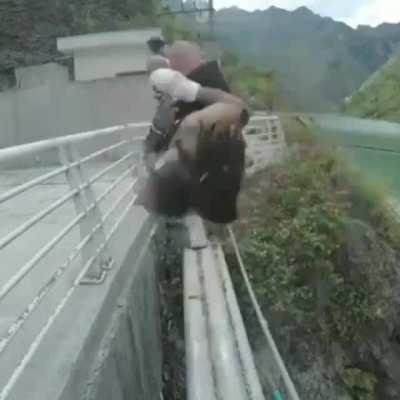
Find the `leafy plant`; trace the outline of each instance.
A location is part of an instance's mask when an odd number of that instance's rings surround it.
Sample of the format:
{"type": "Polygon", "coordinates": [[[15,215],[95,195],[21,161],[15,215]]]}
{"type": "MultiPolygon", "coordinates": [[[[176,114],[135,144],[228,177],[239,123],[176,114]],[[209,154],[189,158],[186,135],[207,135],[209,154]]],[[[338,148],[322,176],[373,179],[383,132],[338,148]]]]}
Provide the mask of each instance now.
{"type": "Polygon", "coordinates": [[[393,238],[397,236],[396,228],[388,222],[383,203],[367,190],[361,181],[351,176],[337,156],[315,144],[297,151],[291,159],[271,168],[255,177],[248,185],[248,190],[243,196],[241,208],[244,220],[236,231],[242,236],[241,249],[259,298],[271,319],[279,322],[279,327],[288,326],[300,335],[311,334],[326,343],[337,342],[346,343],[363,340],[386,319],[390,318],[393,312],[392,292],[396,259],[393,238]]]}

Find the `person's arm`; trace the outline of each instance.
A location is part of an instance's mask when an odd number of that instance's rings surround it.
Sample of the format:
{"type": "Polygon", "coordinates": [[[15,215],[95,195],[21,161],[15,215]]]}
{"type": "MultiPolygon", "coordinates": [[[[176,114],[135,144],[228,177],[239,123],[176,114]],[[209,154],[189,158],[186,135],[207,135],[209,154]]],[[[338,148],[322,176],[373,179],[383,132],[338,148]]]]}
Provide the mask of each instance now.
{"type": "Polygon", "coordinates": [[[187,78],[180,73],[169,69],[159,69],[151,75],[150,79],[156,89],[162,92],[167,93],[174,99],[191,103],[196,101],[201,103],[206,107],[218,103],[229,104],[233,104],[243,108],[243,121],[246,125],[250,114],[248,109],[244,102],[240,98],[218,89],[203,87],[199,84],[187,78]]]}
{"type": "Polygon", "coordinates": [[[205,106],[208,106],[217,103],[235,104],[241,106],[245,106],[244,102],[239,98],[233,95],[223,91],[219,89],[210,88],[206,87],[200,87],[197,93],[196,100],[201,103],[205,106]]]}
{"type": "Polygon", "coordinates": [[[229,105],[230,104],[240,107],[242,109],[241,122],[243,126],[247,124],[249,120],[250,116],[250,112],[246,104],[239,98],[231,94],[218,89],[210,88],[201,86],[197,94],[196,101],[201,102],[205,107],[215,104],[220,103],[229,105]]]}
{"type": "Polygon", "coordinates": [[[169,136],[175,120],[175,111],[172,100],[167,95],[163,95],[159,100],[158,106],[147,136],[144,143],[144,161],[148,168],[152,170],[153,162],[161,152],[166,150],[168,148],[169,136]]]}

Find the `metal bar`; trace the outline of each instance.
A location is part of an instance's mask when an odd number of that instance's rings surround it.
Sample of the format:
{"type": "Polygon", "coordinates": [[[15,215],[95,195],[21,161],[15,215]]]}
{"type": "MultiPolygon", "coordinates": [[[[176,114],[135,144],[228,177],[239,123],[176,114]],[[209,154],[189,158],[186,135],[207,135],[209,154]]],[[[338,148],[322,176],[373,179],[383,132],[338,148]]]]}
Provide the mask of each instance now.
{"type": "MultiPolygon", "coordinates": [[[[139,123],[130,123],[122,125],[118,125],[101,129],[74,134],[61,137],[44,140],[3,149],[0,150],[0,162],[8,161],[20,157],[29,155],[46,150],[55,149],[68,144],[78,144],[91,139],[97,138],[124,130],[130,128],[146,128],[150,126],[150,122],[141,122],[139,123]]],[[[131,139],[134,141],[142,141],[145,136],[139,136],[131,139]]]]}
{"type": "Polygon", "coordinates": [[[56,236],[49,242],[28,262],[10,279],[1,287],[0,292],[0,301],[34,268],[37,264],[42,259],[75,227],[85,216],[84,212],[79,215],[69,224],[56,236]]]}
{"type": "MultiPolygon", "coordinates": [[[[79,188],[68,193],[63,197],[44,210],[40,212],[26,222],[10,233],[0,241],[0,251],[9,244],[19,236],[26,232],[27,230],[57,209],[73,197],[79,193],[79,188]]],[[[121,159],[111,166],[102,171],[99,175],[104,175],[112,169],[116,167],[116,164],[126,160],[121,159]]],[[[102,176],[96,176],[89,182],[84,184],[80,189],[81,190],[85,188],[102,176]]],[[[128,154],[123,158],[127,158],[132,155],[128,154]]]]}
{"type": "Polygon", "coordinates": [[[240,361],[236,346],[235,340],[227,313],[227,309],[221,280],[217,270],[216,261],[210,247],[200,250],[201,258],[199,261],[199,268],[201,268],[204,279],[204,291],[207,308],[209,314],[208,323],[209,337],[211,352],[219,396],[224,400],[248,400],[248,396],[240,365],[240,361]]]}
{"type": "Polygon", "coordinates": [[[131,152],[129,153],[119,160],[115,162],[103,170],[98,173],[98,174],[94,176],[89,179],[88,184],[90,185],[94,183],[98,180],[100,179],[108,173],[115,168],[120,165],[127,160],[132,156],[133,152],[131,152]]]}
{"type": "MultiPolygon", "coordinates": [[[[121,196],[117,199],[106,213],[105,213],[103,218],[102,219],[102,223],[106,222],[117,208],[119,204],[123,201],[126,196],[130,193],[137,183],[137,179],[130,184],[121,196]]],[[[135,200],[137,196],[134,196],[134,198],[135,200]]]]}
{"type": "Polygon", "coordinates": [[[187,249],[184,253],[184,266],[183,270],[184,280],[184,316],[186,357],[187,395],[187,400],[218,400],[217,393],[213,372],[208,335],[207,311],[204,301],[204,294],[202,288],[200,276],[200,268],[196,260],[199,252],[187,249]]]}
{"type": "Polygon", "coordinates": [[[126,216],[131,209],[133,207],[137,197],[137,195],[136,194],[128,204],[124,211],[113,226],[110,231],[107,235],[106,237],[106,241],[109,241],[115,233],[122,222],[122,221],[126,216]]]}
{"type": "Polygon", "coordinates": [[[19,186],[0,195],[0,204],[26,191],[34,187],[39,185],[44,182],[65,172],[68,169],[65,167],[60,167],[60,168],[31,180],[19,186]]]}
{"type": "Polygon", "coordinates": [[[253,354],[249,343],[248,338],[235,293],[224,255],[220,245],[216,244],[214,248],[215,257],[217,261],[217,265],[220,275],[225,294],[228,311],[231,320],[232,326],[236,339],[237,348],[240,355],[240,360],[244,377],[246,382],[247,390],[249,394],[249,398],[253,400],[264,400],[262,388],[254,361],[253,354]]]}
{"type": "MultiPolygon", "coordinates": [[[[37,263],[51,251],[58,243],[60,241],[81,221],[85,218],[85,214],[81,212],[75,219],[44,247],[9,280],[0,288],[0,301],[35,267],[37,263]]],[[[135,186],[136,182],[133,182],[123,194],[113,205],[111,209],[102,219],[102,223],[106,222],[106,221],[122,201],[135,186]]],[[[101,228],[101,223],[93,229],[91,236],[101,228]]],[[[96,207],[92,203],[91,208],[96,207]]],[[[100,248],[103,250],[105,245],[100,248]]],[[[114,184],[110,186],[115,186],[114,184]]]]}
{"type": "MultiPolygon", "coordinates": [[[[60,277],[64,274],[68,267],[75,259],[93,236],[94,232],[89,235],[87,235],[85,239],[78,244],[78,245],[68,257],[65,263],[58,269],[41,289],[34,299],[25,309],[22,313],[15,321],[9,329],[6,335],[0,339],[0,354],[4,351],[15,335],[28,318],[41,302],[60,277]]],[[[130,209],[134,205],[135,197],[129,204],[120,218],[113,227],[107,236],[105,241],[109,242],[130,209]]],[[[84,214],[80,215],[71,224],[77,225],[79,222],[78,218],[84,218],[84,214]]],[[[102,283],[106,275],[102,274],[101,278],[95,282],[98,284],[102,283]]],[[[100,224],[95,227],[95,231],[101,228],[100,224]]],[[[112,187],[116,187],[113,183],[112,187]]],[[[129,170],[126,172],[129,174],[129,170]]],[[[94,205],[90,206],[94,208],[94,205]]],[[[82,282],[88,281],[86,280],[82,282]]],[[[1,301],[1,294],[0,299],[1,301]]]]}
{"type": "MultiPolygon", "coordinates": [[[[101,253],[106,245],[108,244],[112,237],[115,233],[122,222],[123,220],[131,209],[133,207],[137,197],[136,194],[128,204],[124,211],[112,227],[110,231],[106,236],[104,243],[95,251],[97,255],[101,253]]],[[[101,224],[98,224],[95,228],[94,230],[100,229],[101,224]]],[[[105,222],[105,218],[103,218],[103,222],[105,222]]]]}
{"type": "Polygon", "coordinates": [[[96,200],[97,203],[99,203],[103,201],[111,192],[116,186],[117,186],[130,175],[133,169],[135,169],[135,167],[130,167],[132,168],[129,168],[119,177],[105,190],[103,192],[96,200]]]}
{"type": "MultiPolygon", "coordinates": [[[[96,255],[93,261],[92,265],[97,258],[104,250],[109,243],[112,237],[115,233],[125,217],[134,205],[137,197],[136,194],[128,204],[121,216],[118,218],[116,222],[112,227],[110,231],[107,235],[102,245],[95,251],[96,255]]],[[[98,285],[104,282],[106,276],[105,271],[111,269],[111,266],[102,266],[102,270],[99,277],[92,278],[90,277],[82,279],[81,284],[86,285],[98,285]]],[[[102,218],[102,222],[95,227],[93,231],[94,233],[100,229],[102,225],[109,217],[115,209],[123,199],[129,192],[120,197],[115,203],[115,208],[102,218]]],[[[135,183],[133,183],[132,186],[133,187],[135,183]]]]}
{"type": "MultiPolygon", "coordinates": [[[[15,369],[9,380],[0,393],[0,400],[4,400],[7,399],[12,389],[29,362],[32,358],[47,333],[52,325],[67,303],[77,286],[76,279],[73,285],[68,291],[61,301],[57,306],[39,333],[29,347],[28,351],[15,369]]],[[[88,260],[88,261],[78,277],[79,278],[83,277],[87,272],[91,265],[90,262],[92,260],[88,260]]]]}
{"type": "Polygon", "coordinates": [[[250,119],[250,125],[253,122],[262,121],[273,120],[275,121],[279,119],[279,117],[277,116],[252,116],[250,119]]]}
{"type": "MultiPolygon", "coordinates": [[[[44,285],[35,298],[25,309],[21,315],[17,318],[4,337],[0,338],[0,354],[1,354],[21,327],[47,294],[55,283],[61,277],[68,267],[75,259],[79,255],[81,251],[87,244],[93,235],[93,231],[91,234],[87,235],[85,239],[81,241],[69,256],[67,260],[53,275],[45,285],[44,285]]],[[[98,200],[99,202],[109,194],[124,178],[130,174],[130,168],[115,182],[100,196],[98,200]]],[[[106,238],[106,240],[110,240],[112,236],[133,204],[136,198],[136,196],[128,206],[122,217],[113,228],[110,233],[106,238]]],[[[77,225],[80,218],[85,218],[83,213],[79,216],[71,223],[77,225]]],[[[100,224],[95,227],[95,230],[100,229],[100,224]]],[[[92,209],[95,205],[91,205],[92,209]]]]}
{"type": "MultiPolygon", "coordinates": [[[[85,217],[79,224],[80,235],[82,239],[92,232],[97,223],[101,222],[101,213],[96,202],[91,182],[85,169],[83,164],[79,163],[81,157],[76,145],[72,144],[68,144],[59,148],[59,157],[61,163],[68,167],[66,175],[67,180],[71,188],[79,191],[78,195],[74,197],[74,205],[77,214],[84,213],[85,217]],[[73,166],[74,162],[78,165],[73,166]],[[91,211],[88,211],[90,207],[91,211]],[[94,205],[94,207],[89,206],[94,205]]],[[[101,229],[96,230],[87,246],[82,254],[84,264],[94,254],[95,250],[105,238],[105,235],[101,225],[101,229]]],[[[91,275],[95,276],[99,276],[102,270],[101,266],[107,263],[110,258],[108,255],[101,255],[95,268],[91,271],[91,275]]],[[[102,171],[98,176],[105,175],[102,171]]]]}
{"type": "MultiPolygon", "coordinates": [[[[82,270],[74,281],[72,286],[61,301],[57,306],[30,346],[27,352],[13,372],[7,383],[2,389],[0,393],[0,400],[6,400],[9,396],[14,386],[31,360],[54,322],[64,308],[82,279],[87,273],[91,266],[90,262],[93,262],[94,257],[87,262],[82,270]]],[[[153,237],[155,228],[153,228],[143,248],[138,257],[138,263],[142,260],[153,237]]]]}
{"type": "Polygon", "coordinates": [[[14,322],[7,331],[6,335],[0,338],[0,355],[4,351],[18,331],[41,302],[58,280],[65,272],[73,261],[79,256],[84,246],[88,243],[91,238],[91,235],[88,235],[84,240],[80,242],[70,254],[65,262],[51,277],[47,282],[40,290],[37,295],[33,300],[24,310],[20,315],[14,322]]]}
{"type": "MultiPolygon", "coordinates": [[[[19,186],[0,195],[0,204],[32,188],[41,184],[50,179],[62,174],[67,171],[68,167],[64,166],[55,170],[31,180],[19,186]]],[[[115,145],[109,147],[91,155],[81,159],[79,162],[75,162],[70,165],[72,167],[77,166],[81,164],[92,160],[96,158],[109,151],[110,151],[115,149],[128,142],[124,140],[115,145]]],[[[115,167],[120,164],[118,163],[103,172],[105,173],[95,178],[91,183],[99,179],[115,167]]],[[[134,155],[134,151],[128,154],[130,156],[134,155]]],[[[124,157],[123,161],[124,161],[130,157],[124,157]]],[[[118,161],[122,161],[122,159],[118,161]]]]}
{"type": "Polygon", "coordinates": [[[0,250],[9,244],[22,234],[24,233],[35,224],[43,219],[76,195],[80,191],[76,190],[73,190],[57,201],[52,205],[48,207],[31,218],[25,223],[21,225],[16,229],[1,240],[0,241],[0,250]]]}
{"type": "MultiPolygon", "coordinates": [[[[96,152],[92,153],[85,157],[81,158],[79,162],[76,163],[76,165],[82,165],[82,164],[93,160],[107,153],[120,147],[125,144],[127,144],[127,140],[123,140],[113,145],[111,145],[96,152]]],[[[73,162],[70,166],[75,166],[73,162]]]]}

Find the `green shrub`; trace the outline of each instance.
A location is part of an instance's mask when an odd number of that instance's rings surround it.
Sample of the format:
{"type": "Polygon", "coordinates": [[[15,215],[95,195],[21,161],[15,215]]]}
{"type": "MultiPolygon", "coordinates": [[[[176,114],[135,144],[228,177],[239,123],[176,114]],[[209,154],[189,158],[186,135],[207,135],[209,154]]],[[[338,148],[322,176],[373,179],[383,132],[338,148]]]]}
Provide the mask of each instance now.
{"type": "Polygon", "coordinates": [[[317,145],[313,145],[297,151],[291,159],[271,168],[255,177],[249,184],[241,204],[243,220],[236,230],[241,239],[240,247],[248,269],[251,273],[257,294],[270,319],[278,322],[280,332],[294,331],[301,335],[311,334],[325,342],[339,342],[346,343],[363,340],[386,319],[390,318],[393,308],[391,297],[396,256],[392,245],[397,234],[397,227],[390,223],[382,200],[374,193],[368,190],[359,178],[352,175],[335,155],[317,145]]]}

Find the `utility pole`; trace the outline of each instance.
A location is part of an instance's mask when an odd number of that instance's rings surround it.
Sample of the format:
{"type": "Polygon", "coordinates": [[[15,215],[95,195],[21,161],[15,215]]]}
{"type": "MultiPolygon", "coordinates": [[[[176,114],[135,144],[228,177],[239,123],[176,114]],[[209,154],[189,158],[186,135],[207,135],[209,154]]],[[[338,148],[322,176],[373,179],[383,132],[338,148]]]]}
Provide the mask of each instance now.
{"type": "Polygon", "coordinates": [[[209,19],[210,31],[210,35],[212,40],[215,40],[215,15],[214,4],[214,0],[209,0],[209,19]]]}
{"type": "MultiPolygon", "coordinates": [[[[208,3],[203,2],[197,7],[196,0],[190,0],[186,2],[180,0],[180,8],[178,9],[171,7],[171,0],[164,0],[162,3],[167,10],[165,10],[158,15],[159,17],[170,15],[175,15],[196,14],[200,16],[200,17],[206,13],[208,14],[209,33],[212,39],[214,39],[215,31],[215,17],[214,0],[207,0],[208,3]],[[189,3],[192,4],[192,7],[186,7],[184,6],[189,3]]],[[[204,19],[203,23],[207,22],[204,19]]]]}

